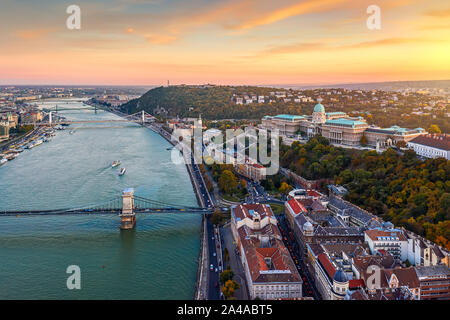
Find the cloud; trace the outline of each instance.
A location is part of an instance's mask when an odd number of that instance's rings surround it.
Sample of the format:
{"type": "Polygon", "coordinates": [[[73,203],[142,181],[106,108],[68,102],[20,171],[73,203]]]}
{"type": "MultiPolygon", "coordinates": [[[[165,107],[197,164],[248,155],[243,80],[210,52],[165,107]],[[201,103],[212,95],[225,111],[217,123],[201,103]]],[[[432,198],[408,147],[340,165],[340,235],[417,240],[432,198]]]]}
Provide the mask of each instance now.
{"type": "Polygon", "coordinates": [[[254,28],[260,26],[265,25],[272,24],[285,19],[295,16],[306,14],[324,12],[334,9],[346,2],[350,2],[347,0],[307,0],[290,6],[289,6],[266,13],[260,16],[250,20],[245,21],[229,28],[236,30],[246,30],[254,28]]]}
{"type": "Polygon", "coordinates": [[[47,36],[52,30],[48,29],[29,29],[27,30],[20,30],[15,32],[15,35],[19,38],[25,40],[34,40],[41,39],[47,36]]]}
{"type": "Polygon", "coordinates": [[[178,41],[178,37],[171,35],[151,34],[147,35],[145,35],[146,40],[151,43],[154,44],[168,44],[176,41],[177,39],[178,41]]]}
{"type": "Polygon", "coordinates": [[[434,10],[428,11],[424,14],[427,16],[430,16],[440,18],[449,18],[450,16],[450,9],[447,9],[443,10],[434,10]]]}
{"type": "Polygon", "coordinates": [[[246,58],[265,57],[286,54],[300,54],[305,52],[327,50],[327,51],[334,50],[362,49],[383,46],[402,45],[416,43],[437,43],[446,41],[444,40],[440,40],[425,38],[389,38],[377,40],[361,42],[352,44],[337,44],[329,39],[323,39],[318,42],[304,42],[287,45],[271,47],[258,53],[257,54],[246,58]]]}

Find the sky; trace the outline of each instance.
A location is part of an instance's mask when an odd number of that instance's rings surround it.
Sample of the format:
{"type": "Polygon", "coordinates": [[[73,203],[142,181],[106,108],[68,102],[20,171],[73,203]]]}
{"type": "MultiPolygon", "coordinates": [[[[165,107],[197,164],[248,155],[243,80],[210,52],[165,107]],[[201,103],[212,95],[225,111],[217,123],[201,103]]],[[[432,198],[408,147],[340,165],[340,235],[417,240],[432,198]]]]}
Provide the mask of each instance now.
{"type": "Polygon", "coordinates": [[[0,84],[123,85],[163,85],[169,80],[171,84],[228,84],[232,85],[303,84],[321,84],[450,79],[450,3],[440,0],[200,0],[98,0],[90,1],[70,0],[0,0],[0,84]],[[81,11],[81,28],[76,30],[67,29],[66,22],[70,15],[66,12],[67,6],[77,4],[81,11]],[[371,5],[377,5],[381,11],[381,30],[369,30],[366,23],[369,16],[366,9],[371,5]]]}

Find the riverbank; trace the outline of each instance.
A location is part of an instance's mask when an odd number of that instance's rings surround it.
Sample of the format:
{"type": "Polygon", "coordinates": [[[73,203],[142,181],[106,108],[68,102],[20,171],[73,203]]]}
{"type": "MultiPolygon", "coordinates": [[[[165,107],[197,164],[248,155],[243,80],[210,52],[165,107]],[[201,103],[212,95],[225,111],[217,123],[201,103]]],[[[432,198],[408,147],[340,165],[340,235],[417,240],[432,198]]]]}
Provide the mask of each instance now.
{"type": "MultiPolygon", "coordinates": [[[[193,299],[197,276],[202,214],[169,214],[161,212],[152,214],[138,214],[136,229],[129,232],[119,232],[119,218],[115,215],[69,215],[2,217],[0,225],[0,256],[4,257],[0,270],[3,277],[0,286],[0,297],[7,299],[141,299],[172,300],[193,299]],[[66,272],[67,265],[79,265],[85,280],[82,284],[82,290],[66,290],[66,272]]],[[[49,143],[45,143],[29,152],[25,151],[15,160],[0,168],[0,210],[42,210],[60,208],[76,208],[102,203],[114,198],[118,199],[126,187],[134,187],[138,196],[175,205],[198,207],[186,169],[182,165],[174,166],[170,158],[170,151],[166,150],[171,145],[149,130],[132,124],[126,124],[120,127],[92,123],[73,125],[74,134],[69,134],[70,129],[60,133],[49,143]],[[111,168],[111,162],[118,159],[127,170],[127,174],[119,178],[117,168],[111,168]]],[[[117,116],[101,111],[96,114],[77,103],[66,107],[82,110],[61,111],[70,121],[117,120],[117,116]]]]}
{"type": "MultiPolygon", "coordinates": [[[[208,274],[209,258],[208,254],[209,250],[207,236],[207,229],[206,216],[202,215],[202,225],[200,239],[200,248],[198,260],[197,277],[195,288],[194,297],[195,300],[206,300],[208,296],[209,272],[208,274]]],[[[183,155],[186,167],[188,171],[192,186],[198,202],[201,207],[206,208],[207,206],[205,202],[205,196],[209,198],[209,203],[212,203],[211,198],[205,184],[203,178],[200,173],[200,181],[198,181],[194,172],[193,165],[191,163],[190,154],[185,154],[185,150],[181,148],[179,144],[172,140],[170,134],[162,128],[152,124],[147,124],[145,127],[151,130],[161,136],[177,149],[183,155]],[[203,183],[203,193],[199,183],[203,183]]],[[[119,111],[107,109],[101,106],[96,107],[124,118],[127,115],[119,111]]]]}

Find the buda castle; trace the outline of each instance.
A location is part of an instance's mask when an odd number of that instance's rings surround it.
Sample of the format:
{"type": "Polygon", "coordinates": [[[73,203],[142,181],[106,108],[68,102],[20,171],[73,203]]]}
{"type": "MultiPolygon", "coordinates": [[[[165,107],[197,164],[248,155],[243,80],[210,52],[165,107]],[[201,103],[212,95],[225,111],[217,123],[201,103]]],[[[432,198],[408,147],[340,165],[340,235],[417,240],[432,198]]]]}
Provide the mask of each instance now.
{"type": "Polygon", "coordinates": [[[324,106],[319,102],[314,108],[312,116],[302,115],[289,115],[283,114],[275,116],[267,116],[263,117],[260,128],[271,131],[279,129],[279,134],[290,137],[294,137],[300,134],[305,135],[309,138],[320,135],[328,139],[331,143],[336,144],[350,146],[360,146],[363,135],[367,140],[367,145],[377,147],[384,148],[395,144],[401,141],[408,142],[418,136],[426,134],[426,132],[423,128],[410,129],[393,126],[389,128],[382,128],[368,125],[364,118],[360,117],[351,117],[343,112],[326,112],[324,106]]]}

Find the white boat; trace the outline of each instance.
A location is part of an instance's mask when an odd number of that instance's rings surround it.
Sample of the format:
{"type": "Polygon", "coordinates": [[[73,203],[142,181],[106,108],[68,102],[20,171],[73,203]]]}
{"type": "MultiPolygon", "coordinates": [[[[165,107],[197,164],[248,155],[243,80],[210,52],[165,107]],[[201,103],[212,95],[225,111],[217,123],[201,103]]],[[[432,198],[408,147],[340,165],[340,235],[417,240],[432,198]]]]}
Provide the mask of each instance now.
{"type": "Polygon", "coordinates": [[[16,158],[18,154],[16,153],[10,153],[5,156],[4,157],[5,159],[10,161],[16,158]]]}
{"type": "Polygon", "coordinates": [[[2,159],[4,158],[0,159],[0,166],[5,164],[8,160],[6,159],[2,159]]]}
{"type": "Polygon", "coordinates": [[[119,161],[121,160],[116,160],[118,161],[114,161],[112,164],[112,166],[113,168],[118,166],[118,164],[119,166],[121,162],[119,161]]]}
{"type": "Polygon", "coordinates": [[[123,176],[125,174],[126,170],[126,168],[121,168],[120,173],[119,171],[119,176],[123,176]]]}

